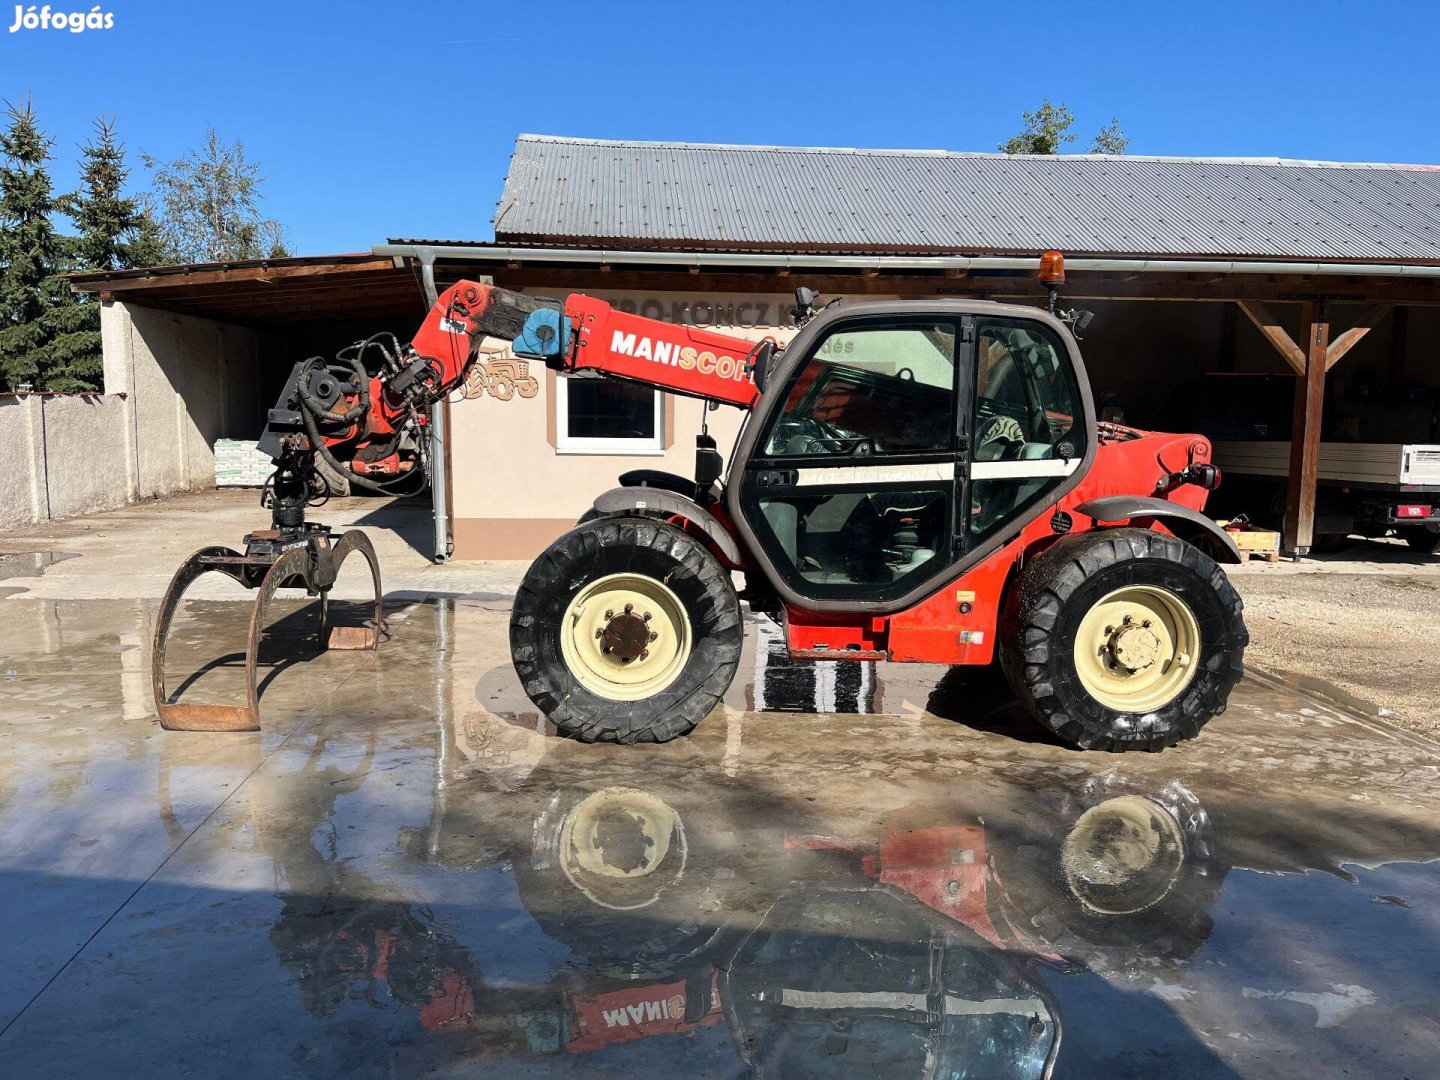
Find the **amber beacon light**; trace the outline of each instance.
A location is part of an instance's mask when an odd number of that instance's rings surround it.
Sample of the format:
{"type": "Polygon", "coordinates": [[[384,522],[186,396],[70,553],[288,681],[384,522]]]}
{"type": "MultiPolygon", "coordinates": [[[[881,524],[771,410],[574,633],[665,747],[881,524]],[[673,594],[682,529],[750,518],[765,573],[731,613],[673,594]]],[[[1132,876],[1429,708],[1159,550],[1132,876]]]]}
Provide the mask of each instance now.
{"type": "Polygon", "coordinates": [[[1063,285],[1065,281],[1064,256],[1060,251],[1051,250],[1043,253],[1040,258],[1039,273],[1039,280],[1047,285],[1063,285]]]}

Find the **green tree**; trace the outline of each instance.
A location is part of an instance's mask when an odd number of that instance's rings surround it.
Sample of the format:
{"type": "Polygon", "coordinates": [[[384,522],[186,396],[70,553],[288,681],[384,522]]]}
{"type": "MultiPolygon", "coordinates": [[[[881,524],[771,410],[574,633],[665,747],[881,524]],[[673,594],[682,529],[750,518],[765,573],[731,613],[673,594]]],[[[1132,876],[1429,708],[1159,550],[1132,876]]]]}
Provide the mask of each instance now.
{"type": "Polygon", "coordinates": [[[153,210],[169,250],[182,261],[230,261],[284,255],[283,230],[277,221],[262,217],[259,207],[263,182],[258,165],[246,159],[242,142],[227,143],[210,127],[204,145],[171,162],[162,162],[147,154],[143,156],[146,166],[154,171],[153,182],[156,199],[153,210]]]}
{"type": "Polygon", "coordinates": [[[1023,112],[1024,130],[998,146],[1005,154],[1033,154],[1050,155],[1057,154],[1063,145],[1076,141],[1077,136],[1069,130],[1074,123],[1076,117],[1063,102],[1057,106],[1046,99],[1037,110],[1023,112]]]}
{"type": "MultiPolygon", "coordinates": [[[[123,148],[115,139],[113,121],[103,116],[95,122],[95,136],[82,147],[80,188],[60,198],[57,203],[75,222],[80,234],[69,242],[69,268],[73,271],[110,271],[126,268],[125,238],[141,224],[136,201],[122,195],[127,174],[123,148]]],[[[52,346],[52,369],[45,388],[64,391],[98,390],[103,379],[99,304],[94,298],[67,290],[58,298],[50,317],[56,331],[52,346]]]]}
{"type": "Polygon", "coordinates": [[[149,203],[148,195],[143,201],[137,214],[136,224],[121,246],[121,258],[122,268],[126,269],[177,264],[182,260],[169,244],[163,227],[149,203]]]}
{"type": "MultiPolygon", "coordinates": [[[[1026,154],[1049,155],[1058,154],[1062,147],[1076,141],[1078,137],[1071,129],[1075,122],[1075,115],[1063,102],[1056,106],[1046,99],[1034,112],[1027,111],[1022,114],[1024,129],[1017,135],[1000,144],[998,149],[1007,154],[1026,154]]],[[[1118,154],[1124,153],[1129,141],[1120,127],[1117,117],[1095,135],[1091,147],[1091,153],[1118,154]]]]}
{"type": "Polygon", "coordinates": [[[57,209],[47,168],[52,141],[38,127],[30,98],[17,105],[6,102],[8,123],[0,138],[0,274],[0,379],[9,389],[25,383],[48,389],[55,326],[49,317],[60,292],[69,290],[59,275],[64,269],[64,244],[55,231],[50,216],[57,209]]]}
{"type": "Polygon", "coordinates": [[[1092,141],[1091,153],[1122,155],[1128,147],[1129,139],[1120,127],[1118,118],[1114,118],[1098,132],[1092,141]]]}

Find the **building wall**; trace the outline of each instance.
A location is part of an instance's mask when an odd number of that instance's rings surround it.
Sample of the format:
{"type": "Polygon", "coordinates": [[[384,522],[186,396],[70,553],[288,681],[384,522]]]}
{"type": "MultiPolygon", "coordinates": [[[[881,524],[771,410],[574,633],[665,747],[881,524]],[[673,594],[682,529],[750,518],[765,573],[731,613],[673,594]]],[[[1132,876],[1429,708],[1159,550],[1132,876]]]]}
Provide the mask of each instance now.
{"type": "Polygon", "coordinates": [[[122,303],[108,303],[102,313],[102,332],[106,332],[106,392],[124,394],[134,450],[131,497],[153,497],[214,486],[213,443],[221,437],[254,438],[259,337],[254,331],[231,324],[122,303]]]}
{"type": "Polygon", "coordinates": [[[116,507],[136,499],[210,487],[214,484],[213,440],[235,434],[253,437],[258,339],[255,332],[242,327],[125,304],[104,303],[101,315],[105,393],[92,395],[0,395],[0,493],[0,528],[41,522],[116,507]]]}

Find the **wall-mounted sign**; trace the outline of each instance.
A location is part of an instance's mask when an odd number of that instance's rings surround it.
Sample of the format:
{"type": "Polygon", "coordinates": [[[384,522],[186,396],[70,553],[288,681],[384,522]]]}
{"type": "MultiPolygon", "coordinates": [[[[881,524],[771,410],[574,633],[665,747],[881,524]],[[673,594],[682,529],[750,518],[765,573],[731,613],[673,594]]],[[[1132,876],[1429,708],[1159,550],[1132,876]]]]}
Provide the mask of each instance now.
{"type": "Polygon", "coordinates": [[[529,374],[529,362],[495,354],[486,359],[479,359],[471,366],[461,393],[466,400],[481,397],[487,393],[498,400],[510,400],[517,392],[521,398],[534,398],[539,391],[538,379],[529,374]]]}

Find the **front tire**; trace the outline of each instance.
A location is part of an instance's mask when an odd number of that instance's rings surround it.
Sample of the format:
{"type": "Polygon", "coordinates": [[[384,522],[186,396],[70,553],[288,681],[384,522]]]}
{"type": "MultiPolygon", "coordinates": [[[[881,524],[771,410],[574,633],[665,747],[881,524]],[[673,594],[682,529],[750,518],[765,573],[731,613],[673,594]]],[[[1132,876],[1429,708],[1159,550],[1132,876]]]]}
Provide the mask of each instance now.
{"type": "Polygon", "coordinates": [[[1166,534],[1139,528],[1105,529],[1062,538],[1030,565],[1021,579],[1017,618],[1002,642],[1002,661],[1011,685],[1033,716],[1062,740],[1085,749],[1157,751],[1197,735],[1205,723],[1225,709],[1230,692],[1243,673],[1243,654],[1249,638],[1242,617],[1243,603],[1220,566],[1197,548],[1166,534]]]}
{"type": "Polygon", "coordinates": [[[518,591],[510,627],[512,657],[525,691],[561,732],[585,742],[664,742],[689,733],[716,705],[732,681],[740,656],[743,631],[739,602],[727,572],[701,543],[673,525],[639,517],[607,517],[581,524],[555,542],[530,568],[518,591]]]}

